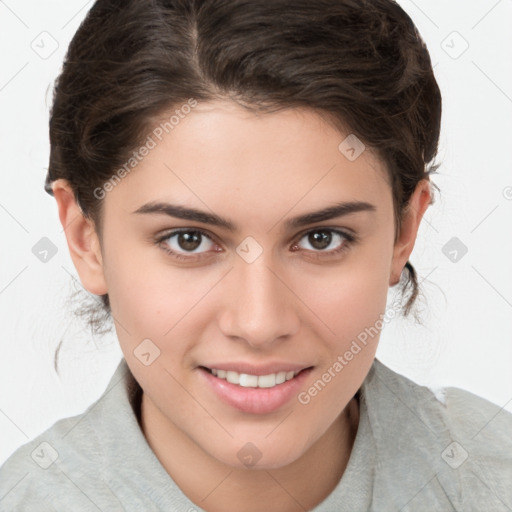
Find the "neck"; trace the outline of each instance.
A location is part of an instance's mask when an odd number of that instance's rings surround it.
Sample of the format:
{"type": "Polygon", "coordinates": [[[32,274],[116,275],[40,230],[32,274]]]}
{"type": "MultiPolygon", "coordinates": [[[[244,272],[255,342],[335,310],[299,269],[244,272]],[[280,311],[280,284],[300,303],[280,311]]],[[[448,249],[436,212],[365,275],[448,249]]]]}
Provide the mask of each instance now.
{"type": "Polygon", "coordinates": [[[352,398],[342,412],[320,439],[297,460],[283,467],[269,470],[241,469],[231,467],[210,456],[165,417],[143,392],[141,407],[141,424],[144,435],[159,461],[184,494],[193,502],[208,512],[258,512],[262,510],[270,512],[303,512],[317,506],[333,491],[345,471],[354,442],[359,422],[359,405],[357,397],[352,398]]]}

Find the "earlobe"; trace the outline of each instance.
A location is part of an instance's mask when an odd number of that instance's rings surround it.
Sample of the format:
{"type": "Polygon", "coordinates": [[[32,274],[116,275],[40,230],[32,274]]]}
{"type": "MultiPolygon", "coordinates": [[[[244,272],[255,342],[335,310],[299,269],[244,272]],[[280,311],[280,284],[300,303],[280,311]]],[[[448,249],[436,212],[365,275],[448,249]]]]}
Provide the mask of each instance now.
{"type": "Polygon", "coordinates": [[[100,243],[93,221],[85,216],[76,201],[75,196],[67,180],[59,179],[52,184],[53,194],[57,202],[60,221],[63,227],[71,257],[84,288],[95,295],[102,295],[107,293],[107,288],[104,276],[100,243]]]}
{"type": "Polygon", "coordinates": [[[426,210],[431,203],[432,198],[431,194],[430,183],[428,180],[424,179],[418,183],[414,192],[411,197],[403,214],[399,236],[394,246],[392,263],[391,267],[389,285],[392,286],[398,284],[402,272],[413,250],[420,224],[426,210]]]}

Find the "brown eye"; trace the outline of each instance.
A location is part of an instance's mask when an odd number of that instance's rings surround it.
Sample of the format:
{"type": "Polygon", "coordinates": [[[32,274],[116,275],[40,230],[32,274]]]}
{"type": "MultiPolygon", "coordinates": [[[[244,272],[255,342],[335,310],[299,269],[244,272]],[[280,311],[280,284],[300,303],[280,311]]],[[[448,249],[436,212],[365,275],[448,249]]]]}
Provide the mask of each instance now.
{"type": "MultiPolygon", "coordinates": [[[[341,231],[332,229],[320,228],[322,229],[311,230],[303,235],[300,240],[306,239],[308,244],[313,248],[313,252],[337,253],[352,243],[355,239],[355,237],[341,231]],[[333,250],[325,250],[330,247],[333,250]]],[[[311,252],[311,249],[305,249],[311,252]]],[[[300,244],[296,244],[297,247],[300,244]]]]}
{"type": "Polygon", "coordinates": [[[308,237],[308,241],[314,248],[319,250],[326,249],[331,243],[333,237],[331,233],[327,230],[325,231],[319,231],[311,232],[307,235],[308,237]]]}
{"type": "Polygon", "coordinates": [[[211,251],[215,244],[211,238],[203,231],[195,229],[186,229],[181,230],[175,230],[168,233],[158,239],[157,242],[170,254],[180,259],[194,258],[203,254],[211,251]]]}
{"type": "Polygon", "coordinates": [[[176,242],[180,247],[182,249],[188,251],[192,251],[196,249],[201,245],[201,241],[202,235],[197,232],[181,232],[177,234],[176,242]]]}

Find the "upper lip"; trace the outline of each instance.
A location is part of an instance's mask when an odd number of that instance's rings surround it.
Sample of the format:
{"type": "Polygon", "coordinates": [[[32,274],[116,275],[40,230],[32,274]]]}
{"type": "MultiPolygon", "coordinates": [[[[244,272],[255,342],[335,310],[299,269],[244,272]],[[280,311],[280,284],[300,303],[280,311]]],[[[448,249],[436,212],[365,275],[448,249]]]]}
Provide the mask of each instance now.
{"type": "Polygon", "coordinates": [[[297,364],[281,362],[270,363],[263,365],[255,365],[254,363],[238,362],[225,362],[221,363],[215,363],[200,365],[209,369],[213,369],[229,371],[234,371],[241,374],[246,374],[258,376],[262,376],[282,372],[287,372],[292,371],[297,372],[310,367],[313,365],[297,364]]]}

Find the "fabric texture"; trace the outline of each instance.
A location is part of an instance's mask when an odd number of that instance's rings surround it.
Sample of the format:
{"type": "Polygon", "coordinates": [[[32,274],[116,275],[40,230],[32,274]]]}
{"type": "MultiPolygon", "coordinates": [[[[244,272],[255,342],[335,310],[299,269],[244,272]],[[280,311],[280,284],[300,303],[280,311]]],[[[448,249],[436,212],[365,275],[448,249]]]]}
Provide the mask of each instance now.
{"type": "MultiPolygon", "coordinates": [[[[347,467],[337,486],[325,500],[314,508],[314,512],[402,511],[492,511],[512,511],[512,414],[484,399],[461,389],[449,387],[437,394],[391,370],[376,358],[360,389],[360,416],[357,434],[347,467]]],[[[202,508],[189,500],[166,472],[149,446],[139,426],[137,411],[140,404],[140,388],[122,358],[103,395],[82,414],[60,420],[36,438],[17,449],[0,468],[0,512],[10,512],[153,511],[202,512],[202,508]]]]}

